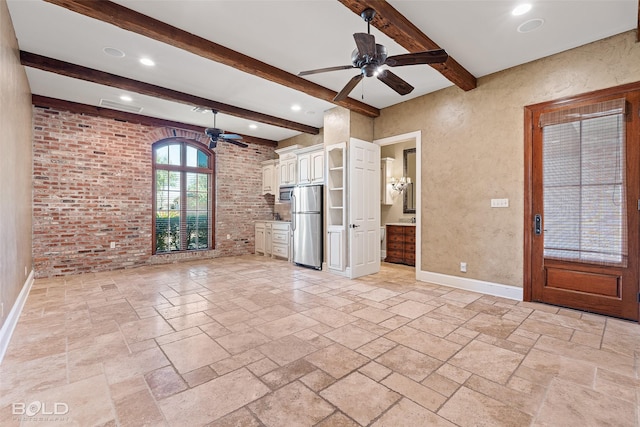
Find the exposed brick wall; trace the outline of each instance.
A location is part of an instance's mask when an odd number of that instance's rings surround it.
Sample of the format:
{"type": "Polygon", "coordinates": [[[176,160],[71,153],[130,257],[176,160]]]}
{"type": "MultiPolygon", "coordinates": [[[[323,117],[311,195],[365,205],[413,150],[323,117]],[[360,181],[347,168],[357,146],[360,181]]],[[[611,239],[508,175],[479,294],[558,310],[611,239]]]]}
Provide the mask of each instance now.
{"type": "Polygon", "coordinates": [[[215,250],[152,255],[152,179],[151,146],[156,141],[173,136],[195,139],[205,143],[204,136],[191,131],[168,128],[158,128],[34,106],[33,174],[33,252],[36,277],[43,277],[118,269],[147,264],[167,263],[185,259],[218,257],[252,253],[254,249],[254,232],[253,221],[272,218],[273,198],[261,195],[261,161],[275,158],[274,147],[252,144],[246,150],[230,144],[219,144],[216,150],[216,175],[215,250]],[[110,249],[110,242],[116,242],[116,249],[110,249]]]}

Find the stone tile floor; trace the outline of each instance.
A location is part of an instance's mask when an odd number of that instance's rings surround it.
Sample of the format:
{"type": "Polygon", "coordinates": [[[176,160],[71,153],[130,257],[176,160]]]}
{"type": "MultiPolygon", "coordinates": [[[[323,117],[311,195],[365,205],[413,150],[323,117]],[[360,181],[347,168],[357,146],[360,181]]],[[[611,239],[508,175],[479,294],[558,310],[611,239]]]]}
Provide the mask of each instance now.
{"type": "Polygon", "coordinates": [[[622,426],[638,426],[640,329],[638,324],[546,305],[513,301],[415,281],[412,267],[384,264],[380,273],[354,281],[254,255],[58,278],[36,280],[0,370],[0,424],[10,426],[56,425],[293,426],[622,426]]]}

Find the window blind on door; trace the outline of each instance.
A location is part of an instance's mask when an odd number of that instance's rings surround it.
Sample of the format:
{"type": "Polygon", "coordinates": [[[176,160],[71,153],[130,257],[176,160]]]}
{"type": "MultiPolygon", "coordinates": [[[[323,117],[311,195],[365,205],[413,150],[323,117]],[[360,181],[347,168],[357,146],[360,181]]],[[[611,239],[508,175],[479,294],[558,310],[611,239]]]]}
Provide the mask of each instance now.
{"type": "Polygon", "coordinates": [[[543,128],[543,168],[544,256],[549,258],[607,265],[627,266],[627,223],[625,189],[625,100],[621,99],[541,115],[540,123],[543,128]]]}

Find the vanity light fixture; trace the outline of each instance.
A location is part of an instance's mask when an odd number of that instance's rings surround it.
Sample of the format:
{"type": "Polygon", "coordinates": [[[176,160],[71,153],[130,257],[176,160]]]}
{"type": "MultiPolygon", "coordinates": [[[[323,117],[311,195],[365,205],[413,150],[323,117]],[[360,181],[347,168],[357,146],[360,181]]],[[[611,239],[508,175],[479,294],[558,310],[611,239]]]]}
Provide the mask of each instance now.
{"type": "Polygon", "coordinates": [[[400,178],[391,178],[391,186],[393,190],[399,193],[402,193],[407,187],[407,186],[411,184],[411,178],[409,177],[402,177],[400,178]]]}

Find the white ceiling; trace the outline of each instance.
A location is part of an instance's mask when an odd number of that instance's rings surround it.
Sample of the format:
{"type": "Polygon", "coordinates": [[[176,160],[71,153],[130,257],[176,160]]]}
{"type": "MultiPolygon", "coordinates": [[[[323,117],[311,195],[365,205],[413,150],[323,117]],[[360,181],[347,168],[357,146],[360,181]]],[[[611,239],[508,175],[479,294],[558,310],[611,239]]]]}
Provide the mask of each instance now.
{"type": "MultiPolygon", "coordinates": [[[[21,50],[95,69],[319,128],[323,126],[323,112],[333,104],[148,38],[38,0],[7,0],[21,50]],[[122,59],[103,53],[105,47],[117,48],[126,54],[122,59]],[[157,64],[151,68],[138,64],[141,56],[151,57],[157,64]],[[292,104],[301,105],[301,111],[291,111],[292,104]]],[[[638,14],[638,0],[528,0],[534,7],[523,16],[512,16],[511,11],[521,0],[389,0],[393,6],[477,78],[635,28],[638,14]],[[517,31],[518,25],[533,18],[543,18],[544,26],[525,34],[517,31]]],[[[353,32],[366,32],[366,22],[336,0],[232,0],[114,0],[119,4],[294,74],[305,70],[340,65],[349,65],[351,52],[354,48],[353,32]]],[[[377,79],[366,79],[351,93],[351,97],[378,108],[384,108],[450,86],[450,82],[427,64],[393,68],[394,72],[416,88],[410,95],[400,96],[377,79]]],[[[103,98],[120,103],[122,90],[28,68],[27,75],[34,94],[97,106],[103,98]]],[[[203,126],[212,126],[212,115],[192,112],[192,106],[131,93],[133,105],[141,107],[144,115],[203,126]]],[[[249,129],[250,121],[219,113],[217,126],[225,130],[278,141],[293,136],[299,132],[259,123],[256,129],[249,129]]],[[[344,70],[307,76],[308,80],[338,92],[358,70],[344,70]]],[[[372,26],[376,42],[386,46],[390,55],[408,52],[372,26]]]]}

